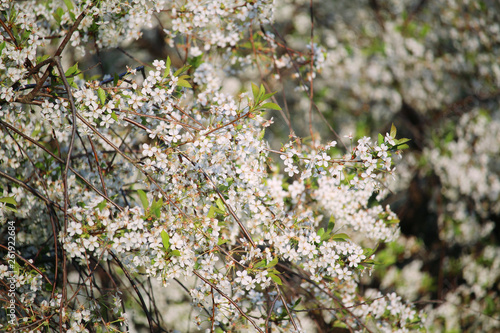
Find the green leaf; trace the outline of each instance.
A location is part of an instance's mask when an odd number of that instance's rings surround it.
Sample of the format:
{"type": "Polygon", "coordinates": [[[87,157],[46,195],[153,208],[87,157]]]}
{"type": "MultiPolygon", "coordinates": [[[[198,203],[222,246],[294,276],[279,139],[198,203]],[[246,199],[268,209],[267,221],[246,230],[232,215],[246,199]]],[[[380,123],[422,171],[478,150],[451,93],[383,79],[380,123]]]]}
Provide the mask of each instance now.
{"type": "Polygon", "coordinates": [[[317,234],[320,238],[325,232],[324,228],[320,228],[317,232],[317,234]]]}
{"type": "Polygon", "coordinates": [[[40,123],[37,123],[35,126],[35,127],[31,134],[32,137],[36,137],[41,131],[42,128],[41,127],[40,123]]]}
{"type": "Polygon", "coordinates": [[[265,134],[265,128],[263,128],[260,132],[258,138],[259,142],[260,141],[264,138],[265,134]]]}
{"type": "Polygon", "coordinates": [[[66,5],[68,9],[68,11],[71,11],[74,7],[72,2],[70,1],[72,0],[63,0],[66,5]]]}
{"type": "Polygon", "coordinates": [[[378,264],[375,260],[371,259],[367,259],[365,260],[360,264],[367,265],[373,265],[378,264]]]}
{"type": "Polygon", "coordinates": [[[97,94],[101,103],[101,105],[105,105],[106,99],[106,93],[100,86],[97,91],[97,94]]]}
{"type": "Polygon", "coordinates": [[[75,75],[75,74],[79,73],[78,64],[79,63],[75,63],[75,64],[66,70],[65,75],[66,77],[70,77],[75,75]]]}
{"type": "Polygon", "coordinates": [[[118,118],[115,112],[113,110],[111,113],[112,120],[113,119],[117,122],[118,122],[118,118]]]}
{"type": "Polygon", "coordinates": [[[211,206],[209,211],[206,217],[213,218],[218,214],[223,214],[225,213],[225,209],[224,211],[214,206],[211,206]]]}
{"type": "Polygon", "coordinates": [[[72,87],[76,89],[78,89],[78,87],[74,81],[74,78],[69,78],[68,80],[68,84],[72,87]]]}
{"type": "Polygon", "coordinates": [[[271,93],[265,94],[262,96],[262,99],[263,101],[268,99],[277,93],[275,92],[271,93]]]}
{"type": "Polygon", "coordinates": [[[327,229],[327,233],[328,233],[332,232],[335,226],[335,217],[332,215],[329,220],[328,226],[327,229]]]}
{"type": "Polygon", "coordinates": [[[390,134],[391,137],[394,138],[396,137],[397,131],[396,126],[395,128],[394,124],[392,124],[390,134]]]}
{"type": "Polygon", "coordinates": [[[411,141],[411,139],[406,138],[402,138],[396,141],[397,143],[397,145],[405,143],[411,141]]]}
{"type": "Polygon", "coordinates": [[[278,257],[275,257],[272,261],[267,264],[266,267],[269,268],[276,266],[278,262],[278,257]]]}
{"type": "Polygon", "coordinates": [[[383,135],[379,133],[378,136],[378,145],[382,144],[384,141],[384,137],[383,135]]]}
{"type": "Polygon", "coordinates": [[[330,238],[330,236],[335,226],[335,219],[333,215],[330,218],[326,232],[325,232],[321,235],[320,236],[320,240],[323,241],[324,241],[330,238]]]}
{"type": "Polygon", "coordinates": [[[14,207],[7,205],[6,204],[3,208],[3,209],[14,212],[15,213],[17,213],[17,209],[14,207]]]}
{"type": "Polygon", "coordinates": [[[347,325],[343,322],[339,320],[337,320],[333,323],[333,327],[343,328],[347,328],[347,325]]]}
{"type": "Polygon", "coordinates": [[[259,100],[259,88],[253,83],[251,83],[252,92],[254,99],[255,103],[257,104],[259,100]]]}
{"type": "Polygon", "coordinates": [[[212,206],[211,206],[207,215],[208,218],[214,218],[216,214],[216,210],[215,212],[216,207],[212,206]]]}
{"type": "Polygon", "coordinates": [[[263,100],[263,98],[262,98],[265,94],[265,89],[263,85],[263,84],[260,85],[259,94],[259,100],[263,100]]]}
{"type": "Polygon", "coordinates": [[[217,243],[217,245],[221,246],[222,245],[228,242],[229,241],[228,239],[224,239],[220,238],[217,243]]]}
{"type": "Polygon", "coordinates": [[[188,62],[192,69],[196,69],[204,62],[203,59],[204,54],[200,54],[199,56],[195,57],[190,57],[188,60],[188,62]]]}
{"type": "Polygon", "coordinates": [[[58,7],[52,14],[58,25],[62,24],[61,23],[62,17],[64,13],[64,10],[62,8],[58,7]]]}
{"type": "Polygon", "coordinates": [[[146,193],[142,190],[138,190],[137,192],[139,196],[141,202],[145,211],[146,210],[149,208],[149,204],[146,193]]]}
{"type": "Polygon", "coordinates": [[[282,110],[277,104],[273,103],[266,103],[259,107],[264,108],[266,108],[280,111],[282,110]]]}
{"type": "Polygon", "coordinates": [[[170,72],[171,66],[171,60],[169,56],[167,56],[166,67],[165,71],[167,74],[167,76],[170,72]]]}
{"type": "Polygon", "coordinates": [[[386,220],[385,223],[388,224],[399,224],[400,222],[400,220],[398,219],[394,219],[390,220],[386,220]]]}
{"type": "Polygon", "coordinates": [[[192,87],[189,82],[183,79],[179,79],[177,82],[177,86],[188,88],[192,88],[192,87]]]}
{"type": "Polygon", "coordinates": [[[333,235],[332,240],[339,241],[346,241],[350,238],[349,237],[347,234],[343,233],[341,233],[333,235]]]}
{"type": "Polygon", "coordinates": [[[2,197],[1,199],[0,197],[0,202],[6,203],[9,204],[16,206],[17,204],[14,198],[15,197],[2,197]]]}
{"type": "Polygon", "coordinates": [[[375,251],[375,249],[370,248],[366,248],[364,249],[363,250],[363,256],[364,254],[366,258],[369,258],[375,251]]]}
{"type": "Polygon", "coordinates": [[[266,263],[265,260],[262,260],[260,261],[254,265],[254,268],[257,268],[265,266],[266,263]]]}
{"type": "Polygon", "coordinates": [[[164,230],[162,230],[161,233],[162,242],[165,250],[168,251],[170,247],[169,237],[168,233],[164,230]]]}
{"type": "Polygon", "coordinates": [[[224,213],[226,210],[226,208],[223,202],[219,197],[216,201],[217,207],[224,213]]]}
{"type": "MultiPolygon", "coordinates": [[[[5,41],[1,43],[0,46],[0,56],[2,52],[6,45],[6,42],[5,41]]],[[[47,56],[48,58],[48,55],[47,56]]],[[[38,58],[37,59],[38,61],[38,58]]]]}
{"type": "Polygon", "coordinates": [[[117,86],[120,79],[118,74],[116,73],[114,73],[114,77],[113,82],[114,86],[117,86]]]}
{"type": "Polygon", "coordinates": [[[276,284],[281,285],[282,285],[282,281],[281,280],[277,275],[270,273],[268,273],[269,276],[276,284]]]}
{"type": "Polygon", "coordinates": [[[192,66],[187,65],[177,70],[174,74],[174,76],[177,76],[183,72],[189,69],[192,66]]]}
{"type": "MultiPolygon", "coordinates": [[[[51,56],[46,54],[47,55],[40,56],[36,58],[36,62],[37,64],[42,62],[49,58],[51,56]]],[[[0,43],[0,45],[0,54],[2,47],[0,43]]],[[[2,43],[2,44],[6,44],[4,43],[6,42],[2,43]]]]}
{"type": "Polygon", "coordinates": [[[183,70],[183,68],[182,68],[178,69],[178,70],[174,72],[174,76],[178,76],[183,70]]]}
{"type": "Polygon", "coordinates": [[[161,209],[163,205],[163,200],[162,198],[158,198],[160,199],[156,201],[154,199],[153,202],[151,206],[151,212],[156,215],[155,216],[159,218],[161,215],[161,209]]]}
{"type": "Polygon", "coordinates": [[[101,212],[106,206],[107,202],[106,200],[102,200],[97,206],[101,212]]]}
{"type": "Polygon", "coordinates": [[[179,250],[174,250],[170,252],[172,256],[177,256],[177,257],[181,256],[181,254],[179,250]]]}
{"type": "Polygon", "coordinates": [[[302,299],[302,297],[299,297],[294,303],[291,307],[291,309],[295,309],[300,303],[302,299]]]}

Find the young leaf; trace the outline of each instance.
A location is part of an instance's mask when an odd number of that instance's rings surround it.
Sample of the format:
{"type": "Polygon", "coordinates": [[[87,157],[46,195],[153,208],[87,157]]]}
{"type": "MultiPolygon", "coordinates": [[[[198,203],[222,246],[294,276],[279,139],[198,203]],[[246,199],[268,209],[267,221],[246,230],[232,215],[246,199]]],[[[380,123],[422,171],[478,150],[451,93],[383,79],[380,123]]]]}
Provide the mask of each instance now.
{"type": "Polygon", "coordinates": [[[278,261],[278,257],[275,257],[272,261],[267,264],[266,267],[268,268],[275,267],[273,266],[277,265],[278,261]]]}
{"type": "Polygon", "coordinates": [[[217,207],[223,212],[227,211],[226,210],[226,208],[224,204],[220,198],[219,197],[216,201],[217,207]]]}
{"type": "Polygon", "coordinates": [[[63,0],[66,5],[68,9],[68,11],[71,11],[74,7],[72,2],[70,1],[72,0],[63,0]]]}
{"type": "Polygon", "coordinates": [[[291,307],[291,309],[295,309],[300,303],[302,299],[302,297],[299,297],[294,303],[291,307]]]}
{"type": "Polygon", "coordinates": [[[16,206],[17,204],[14,198],[15,197],[2,197],[1,199],[0,197],[0,202],[6,203],[9,204],[16,206]]]}
{"type": "Polygon", "coordinates": [[[102,106],[103,105],[104,105],[106,101],[106,93],[100,86],[97,91],[98,96],[102,106]]]}
{"type": "Polygon", "coordinates": [[[254,99],[255,103],[258,104],[259,100],[259,88],[253,83],[251,83],[252,91],[252,92],[254,99]]]}
{"type": "Polygon", "coordinates": [[[146,193],[142,190],[138,190],[137,192],[139,196],[141,202],[145,211],[146,210],[149,208],[149,204],[146,193]]]}
{"type": "Polygon", "coordinates": [[[259,107],[263,108],[266,108],[280,111],[282,110],[277,104],[273,103],[269,102],[271,103],[266,103],[259,107]]]}
{"type": "Polygon", "coordinates": [[[17,204],[14,198],[12,197],[2,197],[1,199],[0,197],[0,202],[4,202],[5,204],[3,208],[10,211],[17,213],[17,209],[16,208],[17,204]]]}
{"type": "Polygon", "coordinates": [[[188,65],[186,66],[185,66],[177,70],[174,74],[174,76],[177,76],[183,72],[190,68],[190,66],[188,65]]]}
{"type": "Polygon", "coordinates": [[[330,218],[327,229],[327,233],[328,233],[332,232],[335,226],[335,217],[332,215],[330,218]]]}
{"type": "Polygon", "coordinates": [[[265,128],[263,128],[260,132],[258,138],[259,142],[260,141],[264,138],[265,134],[265,128]]]}
{"type": "Polygon", "coordinates": [[[263,85],[263,84],[260,85],[259,94],[259,100],[263,100],[263,98],[262,98],[265,94],[265,89],[263,85]]]}
{"type": "Polygon", "coordinates": [[[154,215],[159,218],[161,215],[161,209],[163,205],[163,200],[161,197],[160,199],[156,201],[154,199],[151,206],[151,210],[154,215]]]}
{"type": "Polygon", "coordinates": [[[170,74],[171,62],[171,61],[170,57],[167,57],[166,66],[164,77],[168,76],[170,74]]]}
{"type": "Polygon", "coordinates": [[[78,63],[74,63],[76,64],[67,69],[64,76],[69,77],[73,76],[79,72],[78,65],[78,63]]]}
{"type": "Polygon", "coordinates": [[[220,238],[217,243],[217,245],[221,246],[222,245],[228,242],[228,239],[226,239],[220,238]]]}
{"type": "Polygon", "coordinates": [[[350,238],[349,237],[347,234],[343,233],[341,233],[333,235],[332,240],[339,241],[345,241],[350,238]]]}
{"type": "Polygon", "coordinates": [[[260,261],[254,265],[254,268],[257,268],[265,266],[265,260],[262,260],[260,261]]]}
{"type": "Polygon", "coordinates": [[[411,139],[406,138],[402,138],[398,140],[396,140],[397,144],[398,145],[411,141],[411,139]]]}
{"type": "Polygon", "coordinates": [[[58,25],[62,24],[61,23],[62,17],[64,13],[64,10],[62,8],[58,7],[52,14],[58,25]]]}
{"type": "Polygon", "coordinates": [[[394,219],[390,220],[386,220],[385,223],[388,224],[396,224],[400,223],[400,220],[398,219],[394,219]]]}
{"type": "Polygon", "coordinates": [[[370,248],[367,248],[363,249],[363,255],[367,258],[369,258],[375,251],[375,250],[370,248]]]}
{"type": "Polygon", "coordinates": [[[179,79],[177,82],[177,86],[188,88],[192,88],[192,87],[189,82],[183,79],[179,79]]]}
{"type": "Polygon", "coordinates": [[[215,214],[224,214],[225,212],[214,206],[211,206],[209,211],[206,217],[213,218],[217,215],[215,214]]]}
{"type": "Polygon", "coordinates": [[[172,252],[171,250],[171,255],[173,256],[177,256],[177,257],[181,256],[181,254],[179,250],[173,250],[172,252]]]}
{"type": "Polygon", "coordinates": [[[106,200],[102,200],[97,206],[101,212],[106,206],[107,202],[106,200]]]}
{"type": "Polygon", "coordinates": [[[396,137],[397,131],[396,126],[395,128],[394,124],[392,124],[390,134],[391,137],[394,138],[396,137]]]}
{"type": "Polygon", "coordinates": [[[161,233],[162,242],[165,250],[168,251],[170,247],[169,238],[169,237],[168,233],[164,230],[162,230],[161,233]]]}
{"type": "Polygon", "coordinates": [[[277,93],[275,92],[271,93],[265,94],[262,96],[262,99],[263,101],[268,99],[274,95],[275,94],[277,93]]]}
{"type": "Polygon", "coordinates": [[[270,273],[268,273],[269,276],[276,284],[281,285],[282,285],[282,281],[281,280],[277,275],[270,273]]]}

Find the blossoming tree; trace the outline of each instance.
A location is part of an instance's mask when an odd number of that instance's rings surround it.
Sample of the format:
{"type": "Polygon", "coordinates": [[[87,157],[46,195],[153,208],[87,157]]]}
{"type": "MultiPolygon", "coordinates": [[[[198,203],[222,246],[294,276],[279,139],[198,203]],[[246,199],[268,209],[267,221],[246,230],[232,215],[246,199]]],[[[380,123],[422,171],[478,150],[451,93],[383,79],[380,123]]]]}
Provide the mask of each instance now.
{"type": "MultiPolygon", "coordinates": [[[[312,38],[303,49],[289,45],[274,23],[275,4],[271,1],[96,1],[59,0],[34,2],[1,1],[0,52],[0,151],[1,221],[6,235],[15,239],[2,247],[2,298],[8,300],[1,330],[48,331],[122,331],[145,327],[152,332],[169,329],[172,314],[162,308],[163,295],[184,292],[180,300],[191,305],[175,315],[176,325],[212,331],[305,331],[309,330],[396,331],[421,330],[423,316],[396,294],[365,288],[361,281],[376,265],[376,247],[399,238],[398,218],[389,207],[381,204],[394,171],[393,159],[409,140],[398,137],[394,126],[376,138],[339,136],[327,121],[321,124],[330,128],[326,140],[315,130],[313,116],[325,120],[316,102],[315,82],[321,71],[332,70],[334,58],[312,38]],[[133,43],[155,26],[169,54],[154,60],[143,59],[133,43]],[[301,127],[293,121],[285,96],[280,98],[272,92],[282,86],[305,97],[306,105],[305,138],[297,135],[301,127]],[[105,70],[102,52],[116,48],[129,58],[122,68],[110,66],[113,72],[90,75],[95,66],[105,70]],[[266,131],[279,118],[287,129],[288,140],[276,146],[266,131]],[[296,80],[279,85],[291,71],[296,80]],[[231,82],[240,86],[231,90],[231,82]]],[[[380,101],[392,106],[391,92],[379,90],[380,101]]],[[[424,57],[417,42],[407,42],[414,55],[424,57]]],[[[385,80],[374,63],[368,76],[385,80]]],[[[360,88],[345,103],[359,98],[360,88]]],[[[339,79],[339,91],[350,89],[339,79]]]]}

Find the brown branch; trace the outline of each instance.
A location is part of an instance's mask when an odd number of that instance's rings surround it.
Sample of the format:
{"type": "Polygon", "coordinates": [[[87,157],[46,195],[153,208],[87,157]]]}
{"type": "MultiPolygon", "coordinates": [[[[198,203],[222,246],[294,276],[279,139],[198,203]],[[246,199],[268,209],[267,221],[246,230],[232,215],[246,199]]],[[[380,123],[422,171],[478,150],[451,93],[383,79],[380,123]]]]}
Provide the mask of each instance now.
{"type": "Polygon", "coordinates": [[[217,291],[220,295],[228,300],[238,311],[238,312],[252,324],[258,332],[263,333],[264,333],[250,317],[244,313],[242,309],[238,306],[236,302],[235,302],[228,296],[212,283],[203,277],[197,272],[193,270],[193,274],[194,274],[217,291]]]}
{"type": "MultiPolygon", "coordinates": [[[[66,164],[61,158],[54,154],[44,146],[31,138],[11,125],[7,123],[0,119],[0,124],[14,132],[38,147],[42,149],[60,163],[64,165],[66,164]]],[[[94,186],[90,183],[84,177],[71,167],[68,168],[78,177],[90,188],[118,209],[118,210],[123,211],[123,208],[117,204],[111,199],[109,197],[102,193],[94,186]]]]}
{"type": "Polygon", "coordinates": [[[227,202],[222,194],[219,190],[216,185],[203,169],[199,168],[197,168],[195,163],[187,156],[183,153],[183,152],[179,151],[178,152],[181,156],[185,158],[196,168],[203,174],[207,181],[211,183],[218,196],[222,201],[228,210],[230,214],[235,220],[238,224],[245,237],[250,243],[252,247],[256,248],[256,245],[247,229],[236,215],[231,207],[227,202]]]}
{"type": "Polygon", "coordinates": [[[148,322],[151,333],[155,332],[154,328],[153,327],[153,321],[146,304],[136,284],[133,279],[130,275],[128,271],[124,266],[116,255],[110,250],[108,250],[108,252],[113,258],[120,267],[124,273],[131,284],[134,290],[138,296],[140,300],[142,308],[143,308],[147,317],[148,322]]]}

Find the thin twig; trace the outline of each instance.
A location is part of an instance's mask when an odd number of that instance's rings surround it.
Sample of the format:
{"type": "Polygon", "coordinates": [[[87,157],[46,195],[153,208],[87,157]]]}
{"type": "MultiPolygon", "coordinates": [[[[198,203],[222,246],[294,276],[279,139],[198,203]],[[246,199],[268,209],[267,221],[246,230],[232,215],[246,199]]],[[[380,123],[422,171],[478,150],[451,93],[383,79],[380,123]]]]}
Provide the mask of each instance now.
{"type": "Polygon", "coordinates": [[[203,174],[207,181],[211,183],[218,196],[222,201],[228,210],[230,214],[235,220],[238,224],[245,237],[250,243],[252,247],[256,248],[256,245],[247,229],[236,215],[231,207],[227,202],[222,194],[219,190],[215,183],[213,181],[206,173],[203,169],[197,167],[195,163],[186,155],[183,152],[179,151],[178,152],[181,156],[185,158],[197,169],[203,174]]]}
{"type": "Polygon", "coordinates": [[[250,317],[244,313],[244,311],[238,306],[236,302],[235,302],[228,296],[212,283],[200,275],[197,271],[193,271],[193,275],[194,274],[217,291],[220,295],[228,300],[238,311],[238,312],[252,324],[258,332],[263,333],[264,333],[250,317]]]}
{"type": "Polygon", "coordinates": [[[128,271],[123,265],[117,256],[110,250],[108,250],[109,255],[110,254],[120,267],[128,279],[139,298],[141,303],[141,305],[145,312],[149,324],[150,332],[153,333],[154,331],[153,326],[153,322],[150,314],[142,295],[138,289],[136,284],[133,279],[130,275],[128,271]]]}

